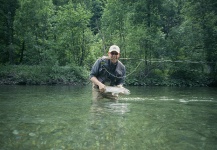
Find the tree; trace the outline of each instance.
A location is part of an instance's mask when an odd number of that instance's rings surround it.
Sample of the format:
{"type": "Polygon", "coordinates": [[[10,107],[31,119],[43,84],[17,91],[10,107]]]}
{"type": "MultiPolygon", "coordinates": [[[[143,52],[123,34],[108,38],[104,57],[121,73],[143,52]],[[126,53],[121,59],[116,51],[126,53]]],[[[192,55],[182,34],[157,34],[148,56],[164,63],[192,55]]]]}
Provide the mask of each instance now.
{"type": "MultiPolygon", "coordinates": [[[[125,43],[127,32],[126,26],[127,26],[128,13],[127,12],[129,11],[130,7],[127,2],[116,0],[112,0],[107,2],[102,16],[101,24],[102,28],[102,32],[104,39],[104,43],[107,48],[113,44],[115,44],[119,45],[122,50],[122,57],[126,57],[126,54],[127,52],[125,48],[126,43],[125,43]]],[[[104,52],[102,53],[106,54],[107,52],[104,48],[104,52]]]]}
{"type": "Polygon", "coordinates": [[[0,0],[1,5],[0,8],[0,63],[5,63],[9,62],[10,64],[14,64],[15,62],[15,53],[14,35],[13,23],[15,14],[15,10],[17,9],[18,5],[18,1],[16,0],[0,0]]]}
{"type": "Polygon", "coordinates": [[[55,29],[54,29],[56,40],[55,38],[56,44],[56,49],[58,56],[58,58],[60,65],[65,65],[71,63],[82,66],[85,58],[87,57],[88,52],[87,52],[89,48],[88,45],[91,41],[91,33],[89,27],[88,29],[89,22],[90,16],[91,18],[91,13],[87,10],[80,4],[74,5],[74,4],[70,2],[62,7],[60,7],[57,13],[56,20],[55,29]]]}
{"type": "Polygon", "coordinates": [[[16,14],[14,22],[15,34],[19,48],[20,63],[29,64],[40,64],[47,61],[51,60],[50,56],[53,54],[51,49],[50,48],[53,43],[50,40],[52,34],[51,31],[52,23],[52,19],[54,15],[53,6],[52,0],[39,0],[41,1],[36,0],[30,1],[24,0],[20,0],[20,6],[18,10],[17,9],[16,14]]]}
{"type": "MultiPolygon", "coordinates": [[[[217,56],[217,47],[216,49],[217,41],[217,29],[216,31],[217,23],[217,5],[216,1],[212,0],[205,1],[203,0],[196,1],[194,0],[189,0],[186,4],[186,6],[184,10],[185,11],[186,19],[187,20],[198,27],[199,28],[194,31],[195,34],[200,35],[200,43],[194,44],[194,49],[198,48],[199,47],[202,51],[203,52],[199,52],[204,55],[204,61],[207,61],[207,65],[210,67],[210,71],[213,77],[213,78],[217,78],[216,76],[217,66],[216,68],[217,56]]],[[[197,38],[194,40],[198,40],[197,38]]]]}
{"type": "Polygon", "coordinates": [[[101,28],[100,27],[100,23],[103,11],[103,10],[105,3],[104,1],[100,0],[93,0],[92,3],[91,9],[90,9],[93,15],[92,16],[90,20],[90,27],[93,32],[95,35],[100,32],[101,28]]]}

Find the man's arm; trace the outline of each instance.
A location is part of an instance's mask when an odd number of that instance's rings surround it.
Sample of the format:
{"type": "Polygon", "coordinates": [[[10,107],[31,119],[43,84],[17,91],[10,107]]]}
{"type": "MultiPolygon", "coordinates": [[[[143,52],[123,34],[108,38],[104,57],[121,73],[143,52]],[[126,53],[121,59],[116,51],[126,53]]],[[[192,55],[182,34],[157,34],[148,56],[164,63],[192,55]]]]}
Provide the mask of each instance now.
{"type": "Polygon", "coordinates": [[[98,80],[96,76],[98,75],[99,71],[99,69],[101,61],[99,58],[94,64],[92,67],[90,75],[90,80],[95,84],[99,86],[99,89],[102,93],[105,89],[105,85],[98,80]]]}
{"type": "Polygon", "coordinates": [[[94,76],[89,79],[95,84],[99,86],[99,89],[102,93],[105,89],[105,85],[98,80],[95,76],[94,76]]]}

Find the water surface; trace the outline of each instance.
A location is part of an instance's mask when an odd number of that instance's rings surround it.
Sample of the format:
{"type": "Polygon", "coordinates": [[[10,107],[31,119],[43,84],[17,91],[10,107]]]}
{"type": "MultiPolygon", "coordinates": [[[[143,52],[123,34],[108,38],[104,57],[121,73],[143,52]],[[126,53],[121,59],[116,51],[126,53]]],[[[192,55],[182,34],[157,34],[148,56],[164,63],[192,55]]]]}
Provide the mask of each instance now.
{"type": "Polygon", "coordinates": [[[51,149],[55,150],[66,149],[109,150],[133,150],[131,149],[140,150],[190,150],[213,150],[217,149],[217,90],[214,88],[185,88],[163,87],[126,87],[131,90],[131,95],[127,96],[121,96],[118,101],[103,100],[99,101],[92,101],[91,85],[86,86],[0,86],[0,149],[4,150],[9,149],[37,149],[51,149]]]}

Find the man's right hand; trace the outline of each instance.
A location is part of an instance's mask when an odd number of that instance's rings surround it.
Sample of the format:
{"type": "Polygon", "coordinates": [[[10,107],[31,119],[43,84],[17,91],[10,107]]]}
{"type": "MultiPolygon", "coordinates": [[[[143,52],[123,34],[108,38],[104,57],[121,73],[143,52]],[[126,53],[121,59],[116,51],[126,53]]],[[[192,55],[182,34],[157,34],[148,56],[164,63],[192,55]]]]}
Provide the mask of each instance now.
{"type": "Polygon", "coordinates": [[[99,86],[99,90],[100,92],[104,92],[105,90],[105,85],[98,80],[97,78],[93,76],[90,80],[95,84],[99,86]]]}
{"type": "Polygon", "coordinates": [[[104,92],[105,90],[105,85],[102,83],[97,86],[99,86],[99,90],[100,92],[104,92]]]}

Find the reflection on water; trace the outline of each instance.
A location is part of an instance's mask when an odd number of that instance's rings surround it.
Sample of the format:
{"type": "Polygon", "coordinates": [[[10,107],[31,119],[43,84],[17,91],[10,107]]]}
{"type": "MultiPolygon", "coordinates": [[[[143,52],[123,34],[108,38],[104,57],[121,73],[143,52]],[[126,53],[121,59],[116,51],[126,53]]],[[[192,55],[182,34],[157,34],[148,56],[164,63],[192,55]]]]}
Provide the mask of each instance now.
{"type": "Polygon", "coordinates": [[[91,86],[79,86],[75,87],[69,86],[0,86],[0,143],[1,149],[52,149],[56,150],[65,149],[85,149],[89,150],[104,149],[121,149],[125,150],[138,149],[150,150],[155,149],[159,150],[164,149],[171,149],[215,150],[217,146],[217,94],[216,89],[208,88],[176,88],[154,87],[128,87],[132,94],[128,96],[123,96],[117,101],[104,100],[98,101],[92,101],[91,95],[91,86]]]}
{"type": "Polygon", "coordinates": [[[91,113],[93,113],[98,114],[107,112],[117,114],[124,114],[130,111],[128,105],[130,104],[128,103],[120,103],[116,101],[117,102],[94,102],[92,105],[91,109],[91,113]]]}

